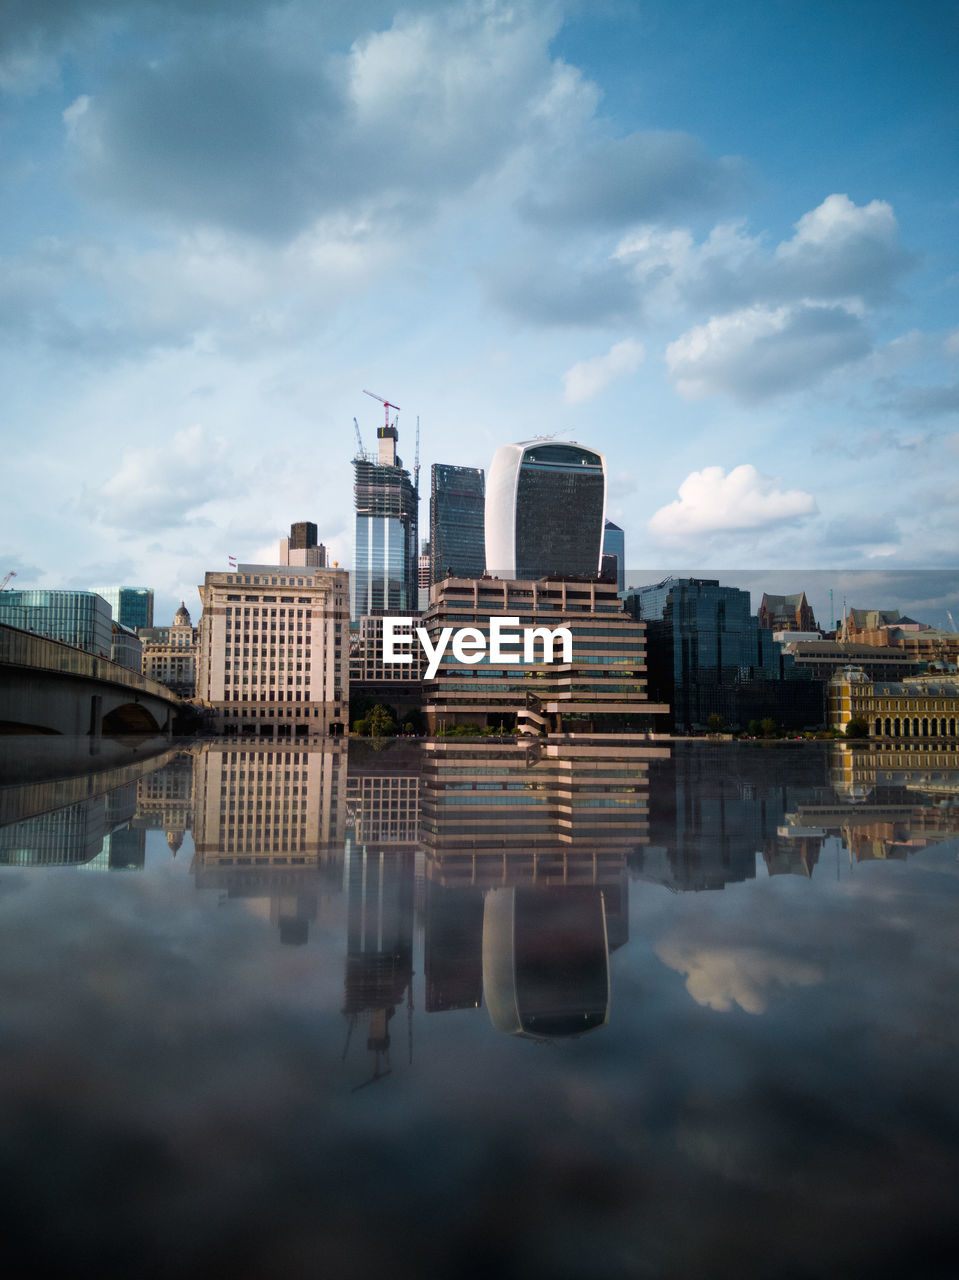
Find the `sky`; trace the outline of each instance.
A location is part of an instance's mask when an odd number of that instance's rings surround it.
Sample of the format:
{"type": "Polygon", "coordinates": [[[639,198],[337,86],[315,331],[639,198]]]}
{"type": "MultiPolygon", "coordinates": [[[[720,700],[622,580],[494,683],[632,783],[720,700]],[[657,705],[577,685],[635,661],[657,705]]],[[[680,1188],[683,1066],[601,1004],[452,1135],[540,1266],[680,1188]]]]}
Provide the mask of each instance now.
{"type": "Polygon", "coordinates": [[[374,0],[0,0],[0,427],[4,449],[0,571],[16,587],[153,586],[160,626],[183,598],[196,618],[203,574],[237,560],[271,562],[292,521],[313,520],[338,563],[351,566],[353,417],[370,449],[384,413],[367,389],[399,406],[400,455],[412,467],[420,419],[421,535],[427,535],[430,463],[487,467],[499,444],[551,434],[602,450],[608,465],[608,515],[625,529],[630,582],[660,568],[769,571],[769,589],[800,590],[794,570],[849,584],[851,606],[922,608],[927,622],[959,614],[959,189],[959,3],[877,4],[872,0],[595,0],[391,4],[374,0]],[[932,569],[933,594],[903,587],[905,569],[932,569]]]}

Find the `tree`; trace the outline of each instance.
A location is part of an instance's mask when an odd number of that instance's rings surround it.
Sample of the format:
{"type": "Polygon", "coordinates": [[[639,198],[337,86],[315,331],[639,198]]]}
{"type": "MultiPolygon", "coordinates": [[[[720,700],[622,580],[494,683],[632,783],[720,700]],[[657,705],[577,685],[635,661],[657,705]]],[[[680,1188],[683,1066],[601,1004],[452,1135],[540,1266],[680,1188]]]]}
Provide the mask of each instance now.
{"type": "Polygon", "coordinates": [[[868,731],[869,727],[866,719],[853,716],[847,724],[844,735],[848,738],[864,738],[868,737],[868,731]]]}
{"type": "Polygon", "coordinates": [[[714,712],[709,715],[707,721],[707,731],[710,733],[717,733],[721,731],[724,725],[723,717],[714,712]]]}
{"type": "Polygon", "coordinates": [[[375,738],[394,735],[396,729],[396,724],[388,708],[381,704],[377,704],[368,715],[367,719],[369,735],[375,738]]]}
{"type": "Polygon", "coordinates": [[[762,737],[771,737],[775,732],[777,727],[775,721],[769,717],[764,717],[761,721],[759,726],[762,737]]]}
{"type": "Polygon", "coordinates": [[[759,736],[760,730],[760,723],[756,719],[752,719],[748,722],[747,729],[747,734],[751,737],[755,737],[759,736]]]}

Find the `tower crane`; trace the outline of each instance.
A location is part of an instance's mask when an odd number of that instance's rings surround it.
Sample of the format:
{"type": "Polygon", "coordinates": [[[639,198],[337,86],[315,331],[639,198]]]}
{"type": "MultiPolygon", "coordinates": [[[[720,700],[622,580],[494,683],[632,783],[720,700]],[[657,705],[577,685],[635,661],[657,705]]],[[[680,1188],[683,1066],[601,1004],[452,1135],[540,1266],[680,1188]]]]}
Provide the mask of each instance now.
{"type": "Polygon", "coordinates": [[[353,423],[358,445],[358,456],[363,457],[365,453],[360,431],[356,417],[353,417],[353,423]]]}
{"type": "Polygon", "coordinates": [[[0,584],[0,591],[4,590],[9,582],[11,578],[15,577],[16,575],[15,571],[9,571],[0,584]]]}
{"type": "Polygon", "coordinates": [[[384,405],[385,417],[385,427],[389,429],[389,409],[392,408],[399,412],[400,407],[390,402],[382,397],[371,391],[364,389],[363,393],[368,395],[377,400],[384,405]]]}

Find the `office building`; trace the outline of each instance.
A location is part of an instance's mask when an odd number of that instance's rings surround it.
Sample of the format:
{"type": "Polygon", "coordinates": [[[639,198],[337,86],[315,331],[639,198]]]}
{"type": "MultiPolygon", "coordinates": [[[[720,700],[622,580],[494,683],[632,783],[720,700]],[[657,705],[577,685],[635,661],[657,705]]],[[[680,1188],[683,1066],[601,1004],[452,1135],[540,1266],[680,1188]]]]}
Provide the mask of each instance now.
{"type": "Polygon", "coordinates": [[[36,589],[32,590],[6,590],[0,593],[0,623],[17,628],[82,649],[99,657],[110,658],[112,646],[112,621],[111,606],[98,592],[36,589]]]}
{"type": "Polygon", "coordinates": [[[116,663],[138,673],[141,672],[142,665],[143,643],[137,632],[133,628],[125,626],[113,619],[111,623],[111,660],[116,663]]]}
{"type": "Polygon", "coordinates": [[[492,576],[514,580],[538,579],[546,576],[595,577],[600,573],[605,515],[605,461],[602,455],[575,442],[536,440],[502,446],[495,454],[487,482],[485,508],[486,569],[492,576]]]}
{"type": "Polygon", "coordinates": [[[318,542],[317,525],[311,522],[299,522],[291,525],[290,536],[280,540],[278,563],[284,565],[326,567],[327,562],[326,549],[323,544],[318,542]]]}
{"type": "Polygon", "coordinates": [[[125,626],[136,629],[153,626],[154,614],[154,593],[152,589],[140,587],[120,586],[116,587],[91,588],[110,605],[113,620],[125,626]]]}
{"type": "Polygon", "coordinates": [[[623,528],[606,518],[604,528],[602,550],[604,559],[608,557],[615,557],[615,579],[617,583],[617,589],[621,594],[625,589],[625,536],[623,528]]]}
{"type": "Polygon", "coordinates": [[[421,545],[418,561],[418,595],[417,600],[419,613],[425,612],[429,605],[429,593],[431,580],[430,545],[429,540],[424,540],[421,545]]]}
{"type": "Polygon", "coordinates": [[[424,708],[432,732],[452,724],[543,732],[574,732],[607,733],[652,730],[669,708],[647,702],[645,627],[624,612],[614,583],[548,578],[539,581],[451,578],[433,587],[433,603],[422,623],[435,646],[443,628],[473,627],[485,638],[486,652],[472,665],[461,664],[447,647],[433,678],[423,681],[424,708]],[[568,628],[572,635],[571,661],[565,662],[559,649],[546,661],[544,646],[535,650],[535,660],[500,666],[489,659],[491,620],[495,617],[519,619],[517,627],[568,628]]]}
{"type": "Polygon", "coordinates": [[[298,736],[343,732],[348,699],[349,614],[348,605],[349,575],[343,570],[303,567],[242,564],[227,572],[208,572],[199,591],[203,608],[200,626],[200,648],[196,696],[209,707],[214,731],[262,736],[298,736]]]}
{"type": "Polygon", "coordinates": [[[725,725],[745,727],[750,720],[772,719],[778,726],[797,727],[820,724],[824,721],[823,685],[798,668],[791,654],[787,656],[750,611],[750,593],[712,580],[667,578],[656,584],[625,592],[626,610],[647,624],[651,697],[672,704],[674,729],[678,732],[706,729],[711,715],[717,715],[725,725]]]}
{"type": "Polygon", "coordinates": [[[418,611],[418,494],[396,451],[398,432],[394,425],[378,428],[378,454],[375,460],[364,454],[354,456],[355,543],[351,617],[356,624],[363,615],[411,615],[418,611]]]}
{"type": "Polygon", "coordinates": [[[485,477],[482,469],[434,463],[431,470],[430,521],[430,582],[435,583],[452,576],[466,578],[481,577],[485,569],[485,477]]]}
{"type": "Polygon", "coordinates": [[[198,630],[193,627],[185,602],[181,602],[170,627],[144,629],[139,633],[143,645],[142,674],[163,684],[184,698],[192,698],[196,691],[196,661],[198,649],[198,630]]]}

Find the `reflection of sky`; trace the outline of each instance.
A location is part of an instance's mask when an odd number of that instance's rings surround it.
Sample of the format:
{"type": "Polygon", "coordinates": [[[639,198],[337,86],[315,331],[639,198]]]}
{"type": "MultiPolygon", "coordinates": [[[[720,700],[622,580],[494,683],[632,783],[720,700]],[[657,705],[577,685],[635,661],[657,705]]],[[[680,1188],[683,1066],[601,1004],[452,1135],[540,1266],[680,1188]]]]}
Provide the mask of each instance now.
{"type": "Polygon", "coordinates": [[[121,1266],[160,1275],[175,1253],[181,1275],[230,1266],[238,1275],[315,1275],[320,1259],[337,1274],[447,1275],[488,1271],[500,1276],[772,1275],[771,1260],[790,1259],[795,1275],[930,1275],[930,1251],[945,1250],[952,1217],[959,1124],[954,1075],[959,964],[954,940],[959,874],[955,841],[916,852],[907,862],[851,863],[830,844],[808,878],[766,875],[713,892],[675,893],[637,878],[630,882],[630,940],[612,954],[611,1022],[600,1034],[542,1048],[494,1032],[485,1008],[425,1016],[422,937],[415,938],[412,1064],[405,1007],[392,1018],[392,1075],[358,1094],[351,1091],[371,1074],[362,1030],[343,1059],[347,898],[333,895],[302,947],[284,947],[260,903],[194,887],[189,835],[172,859],[161,830],[149,830],[145,871],[84,877],[71,870],[0,870],[0,1164],[12,1256],[67,1269],[80,1231],[107,1275],[121,1266]]]}

